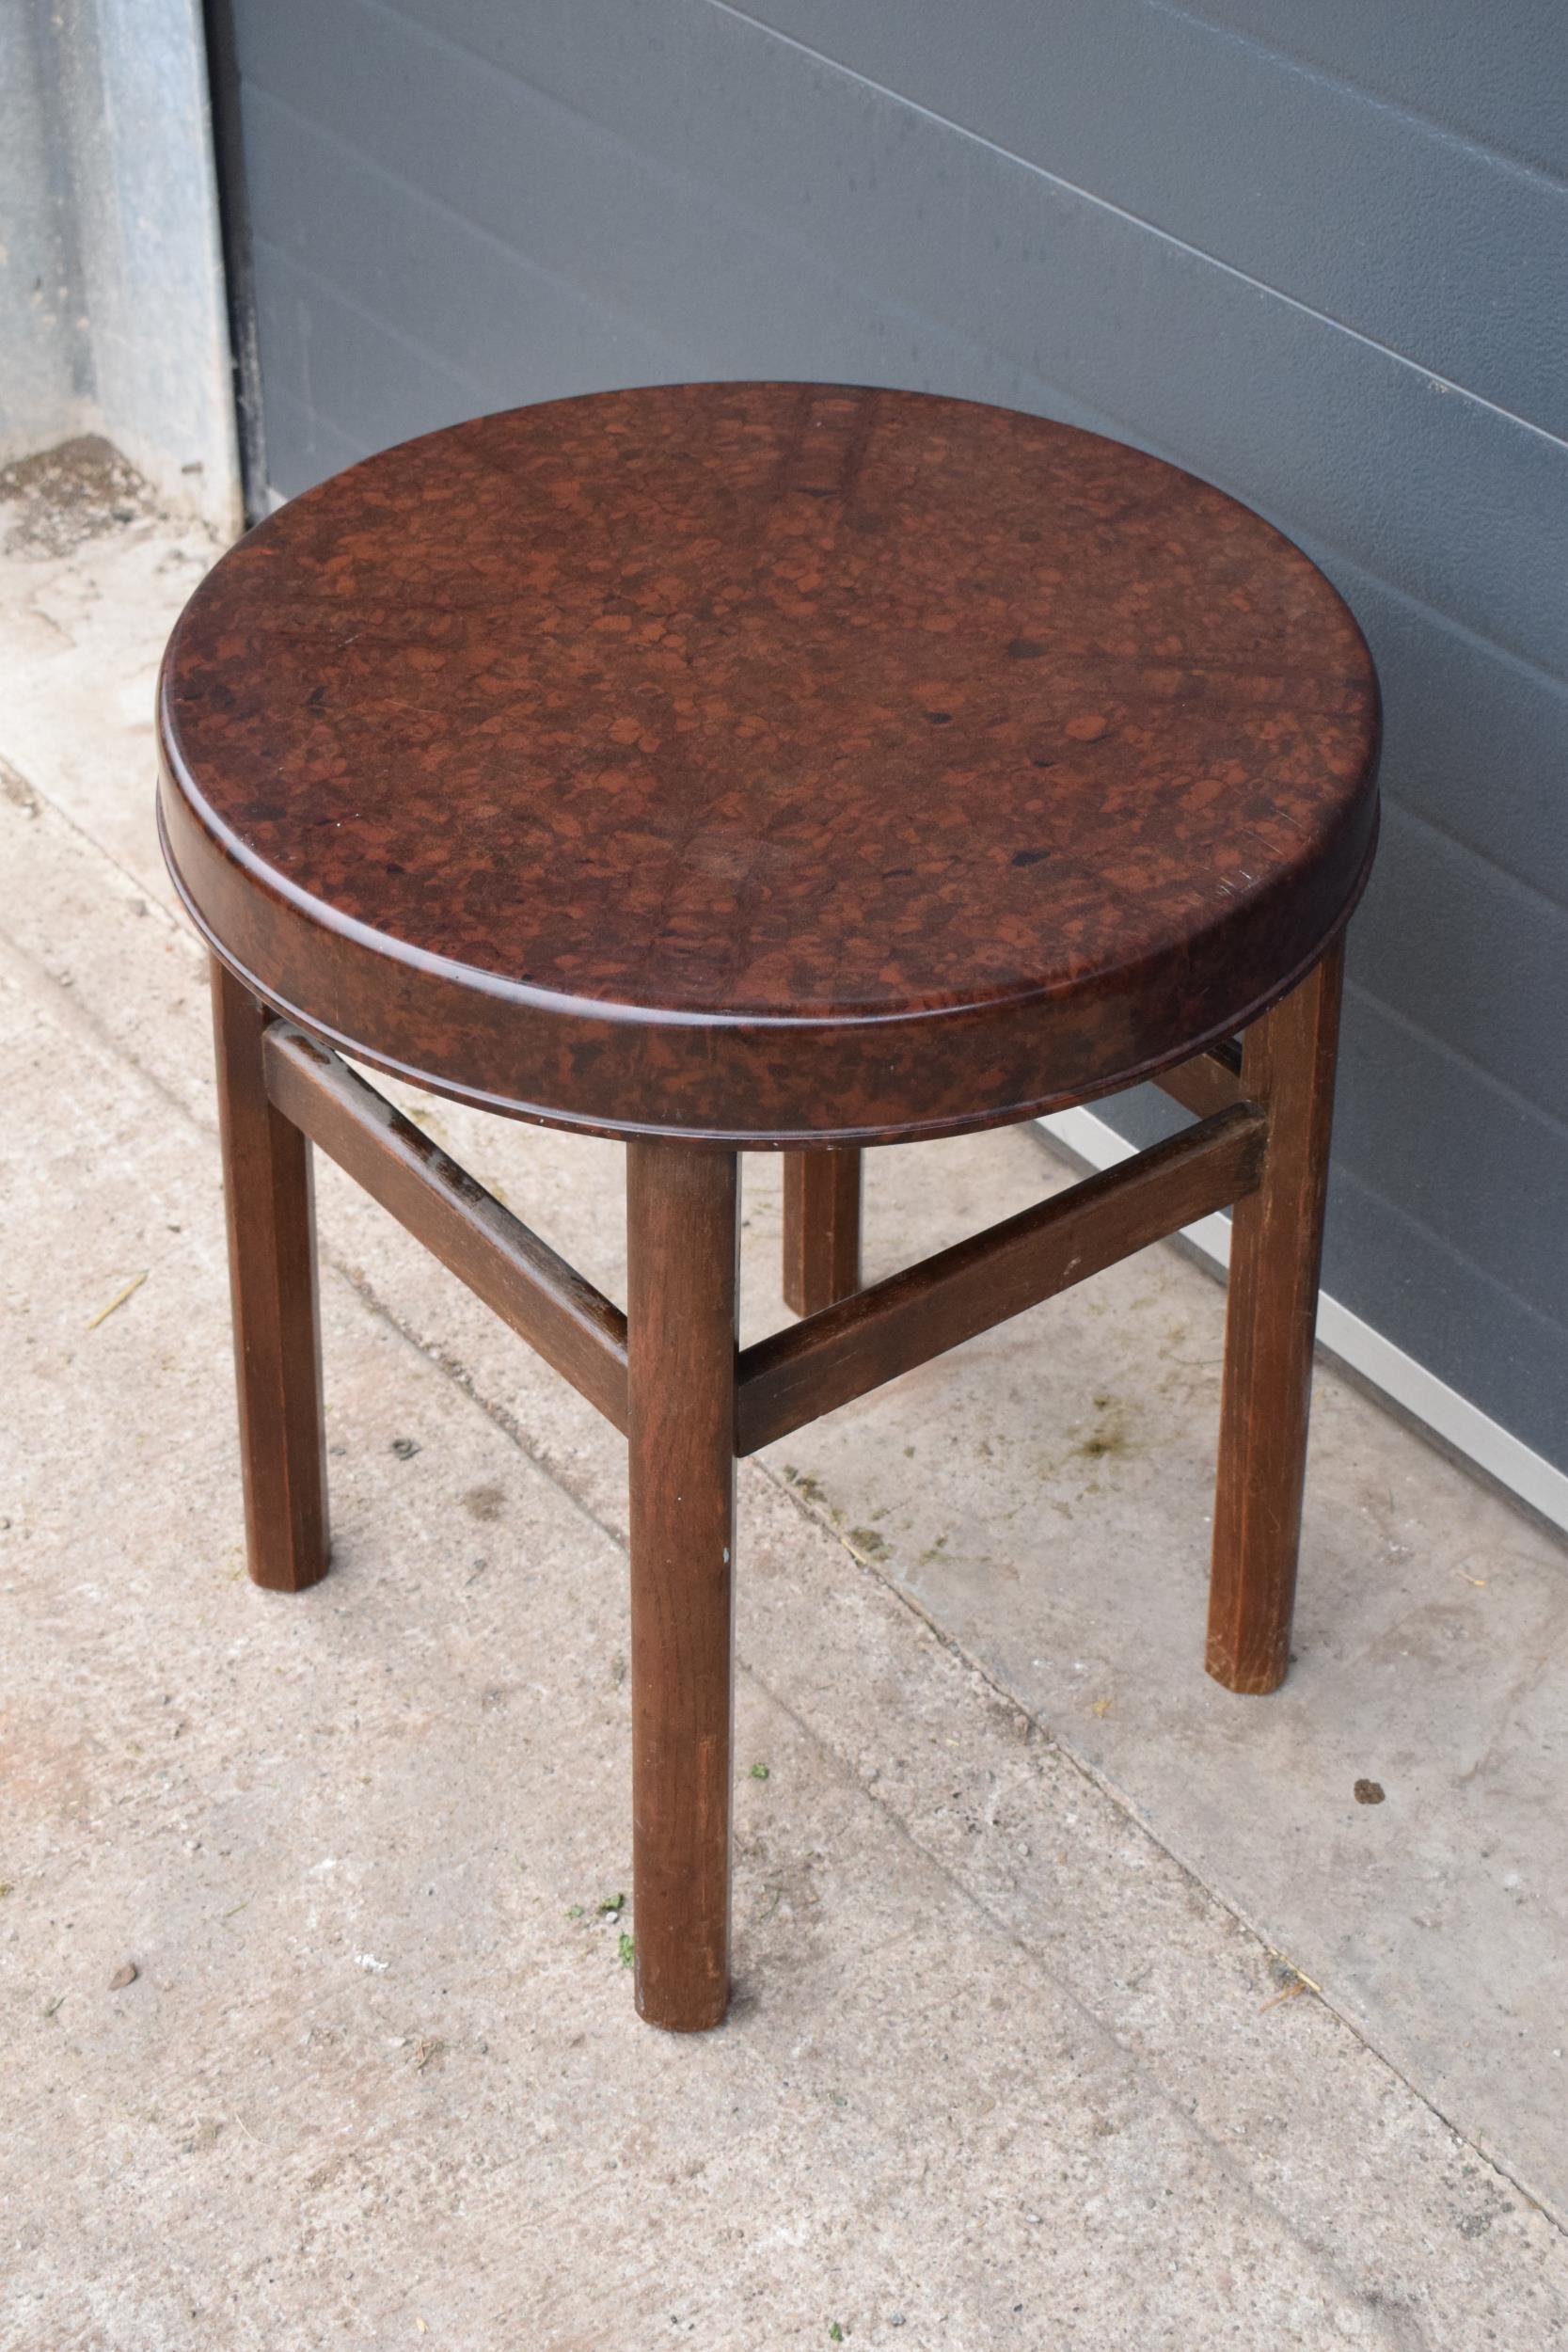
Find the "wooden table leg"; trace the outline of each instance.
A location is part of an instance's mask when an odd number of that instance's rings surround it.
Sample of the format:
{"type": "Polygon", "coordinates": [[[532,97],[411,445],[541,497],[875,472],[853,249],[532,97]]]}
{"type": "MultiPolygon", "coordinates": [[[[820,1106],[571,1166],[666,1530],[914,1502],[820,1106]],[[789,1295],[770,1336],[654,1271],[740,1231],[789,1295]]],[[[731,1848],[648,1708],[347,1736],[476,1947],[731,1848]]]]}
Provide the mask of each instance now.
{"type": "Polygon", "coordinates": [[[214,959],[212,979],[218,1100],[225,1184],[248,1566],[254,1581],[274,1590],[304,1590],[325,1574],[329,1553],[311,1159],[309,1141],[269,1102],[262,1075],[261,1041],[267,1016],[248,991],[214,959]]]}
{"type": "Polygon", "coordinates": [[[1244,1034],[1242,1089],[1270,1112],[1261,1184],[1234,1209],[1207,1655],[1209,1674],[1235,1692],[1262,1694],[1278,1687],[1287,1672],[1297,1565],[1341,986],[1342,950],[1338,943],[1302,984],[1244,1034]]]}
{"type": "Polygon", "coordinates": [[[627,1149],[628,1327],[635,1949],[637,2007],[644,2020],[673,2030],[699,2031],[721,2023],[728,1999],[734,1517],[738,1213],[737,1159],[733,1152],[662,1140],[632,1140],[627,1149]]]}
{"type": "Polygon", "coordinates": [[[798,1316],[812,1314],[854,1295],[861,1288],[862,1154],[859,1149],[825,1147],[784,1154],[783,1291],[785,1303],[798,1316]]]}

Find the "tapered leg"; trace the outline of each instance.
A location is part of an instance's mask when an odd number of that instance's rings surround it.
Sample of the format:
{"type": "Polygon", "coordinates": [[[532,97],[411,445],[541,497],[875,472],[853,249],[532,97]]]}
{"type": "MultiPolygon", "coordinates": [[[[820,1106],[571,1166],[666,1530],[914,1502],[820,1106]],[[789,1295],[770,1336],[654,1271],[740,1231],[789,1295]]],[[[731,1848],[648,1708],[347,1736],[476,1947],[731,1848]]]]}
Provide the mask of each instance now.
{"type": "Polygon", "coordinates": [[[798,1315],[812,1314],[855,1294],[861,1288],[862,1154],[859,1149],[825,1147],[784,1154],[783,1291],[786,1305],[798,1315]]]}
{"type": "Polygon", "coordinates": [[[328,1531],[310,1145],[270,1102],[263,1082],[261,1041],[266,1016],[255,998],[214,960],[212,970],[216,1069],[228,1222],[232,1311],[249,1574],[257,1583],[275,1590],[298,1591],[319,1581],[328,1565],[328,1531]]]}
{"type": "Polygon", "coordinates": [[[1337,944],[1306,980],[1244,1035],[1243,1089],[1268,1108],[1270,1124],[1261,1182],[1234,1210],[1207,1656],[1208,1672],[1236,1692],[1260,1693],[1275,1690],[1287,1672],[1298,1552],[1341,983],[1342,950],[1337,944]]]}
{"type": "Polygon", "coordinates": [[[644,2020],[673,2030],[700,2031],[721,2022],[728,1998],[734,1512],[738,1213],[737,1161],[733,1152],[658,1139],[627,1146],[628,1327],[635,1949],[637,2007],[644,2020]]]}

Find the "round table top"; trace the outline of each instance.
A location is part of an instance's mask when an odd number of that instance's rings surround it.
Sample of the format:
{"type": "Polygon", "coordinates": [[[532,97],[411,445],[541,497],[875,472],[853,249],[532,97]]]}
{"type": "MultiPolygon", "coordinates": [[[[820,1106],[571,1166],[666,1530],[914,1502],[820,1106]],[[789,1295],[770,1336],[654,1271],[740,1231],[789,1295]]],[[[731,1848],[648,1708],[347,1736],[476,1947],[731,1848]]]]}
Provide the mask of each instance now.
{"type": "Polygon", "coordinates": [[[953,1132],[1105,1091],[1237,1027],[1309,968],[1358,895],[1375,834],[1376,679],[1356,623],[1321,572],[1273,528],[1221,492],[1143,453],[1035,417],[919,393],[790,384],[711,384],[595,394],[476,420],[378,454],[290,502],[226,555],[193,596],[170,641],[161,686],[162,818],[174,877],[213,945],[261,994],[322,1035],[451,1092],[565,1124],[762,1143],[953,1132]]]}

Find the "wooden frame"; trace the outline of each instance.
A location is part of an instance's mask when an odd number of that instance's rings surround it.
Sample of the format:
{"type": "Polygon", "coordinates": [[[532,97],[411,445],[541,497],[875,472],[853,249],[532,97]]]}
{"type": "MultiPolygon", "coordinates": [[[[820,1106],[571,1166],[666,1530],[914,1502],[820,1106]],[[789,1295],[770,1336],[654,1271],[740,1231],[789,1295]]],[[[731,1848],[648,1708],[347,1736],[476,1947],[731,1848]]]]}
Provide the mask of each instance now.
{"type": "Polygon", "coordinates": [[[862,1152],[853,1146],[784,1153],[784,1180],[783,1292],[785,1304],[798,1315],[811,1315],[854,1295],[861,1287],[862,1152]]]}
{"type": "Polygon", "coordinates": [[[1378,681],[1354,618],[1307,558],[1229,499],[1145,454],[1024,413],[879,388],[726,382],[630,389],[473,418],[349,469],[234,547],[204,576],[169,639],[157,702],[160,834],[173,883],[213,954],[249,1561],[260,1583],[303,1590],[328,1565],[310,1146],[325,1149],[627,1436],[630,1494],[637,1994],[645,2018],[690,2030],[716,2024],[726,2003],[735,1461],[1212,1209],[1236,1204],[1207,1662],[1232,1690],[1273,1689],[1289,1659],[1343,932],[1370,871],[1377,832],[1378,681]],[[860,1263],[863,1150],[1020,1122],[1153,1078],[1196,1122],[1168,1142],[868,1288],[860,1263]],[[627,1141],[628,1295],[624,1314],[364,1083],[366,1065],[508,1117],[627,1141]],[[742,1353],[735,1324],[738,1152],[784,1152],[784,1289],[799,1325],[742,1353]]]}
{"type": "Polygon", "coordinates": [[[319,1146],[625,1434],[628,1422],[626,1316],[352,1070],[336,1053],[284,1021],[268,1025],[262,1047],[263,1078],[270,1102],[301,1134],[319,1146]]]}
{"type": "Polygon", "coordinates": [[[866,1289],[859,1285],[861,1153],[833,1146],[791,1154],[786,1163],[784,1285],[804,1319],[741,1352],[736,1345],[738,1155],[733,1147],[643,1136],[628,1144],[628,1311],[616,1308],[322,1042],[263,1007],[216,961],[214,988],[251,1576],[263,1585],[301,1590],[326,1569],[327,1524],[309,1145],[325,1151],[629,1438],[637,1992],[641,2015],[672,2029],[699,2030],[720,2022],[727,1997],[735,1461],[1220,1207],[1236,1204],[1207,1663],[1234,1691],[1273,1690],[1286,1671],[1298,1535],[1341,961],[1338,946],[1246,1034],[1243,1046],[1202,1052],[1158,1081],[1196,1120],[1180,1135],[866,1289]]]}
{"type": "Polygon", "coordinates": [[[1256,1106],[1237,1104],[1179,1136],[828,1308],[743,1351],[737,1365],[737,1452],[746,1455],[1088,1277],[1149,1243],[1236,1200],[1256,1184],[1260,1171],[1267,1120],[1256,1106]]]}

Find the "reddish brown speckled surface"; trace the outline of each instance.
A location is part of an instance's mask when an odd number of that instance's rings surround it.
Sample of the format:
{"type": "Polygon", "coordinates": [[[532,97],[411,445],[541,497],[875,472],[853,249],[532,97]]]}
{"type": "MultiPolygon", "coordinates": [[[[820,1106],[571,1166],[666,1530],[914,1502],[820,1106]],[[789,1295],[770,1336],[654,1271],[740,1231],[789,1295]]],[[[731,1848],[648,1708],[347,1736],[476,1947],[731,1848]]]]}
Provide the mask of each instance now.
{"type": "Polygon", "coordinates": [[[1375,834],[1376,687],[1360,632],[1323,577],[1269,527],[1213,489],[1132,450],[1036,418],[916,394],[797,386],[717,385],[604,394],[476,421],[379,455],[293,502],[231,550],[196,594],[171,639],[160,697],[166,841],[187,904],[226,959],[309,1026],[453,1091],[569,1124],[768,1140],[928,1133],[985,1123],[1104,1090],[1233,1026],[1307,966],[1354,902],[1375,834]]]}

